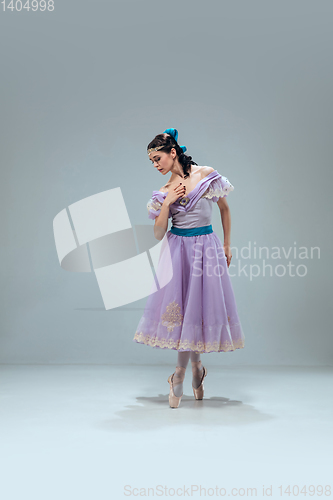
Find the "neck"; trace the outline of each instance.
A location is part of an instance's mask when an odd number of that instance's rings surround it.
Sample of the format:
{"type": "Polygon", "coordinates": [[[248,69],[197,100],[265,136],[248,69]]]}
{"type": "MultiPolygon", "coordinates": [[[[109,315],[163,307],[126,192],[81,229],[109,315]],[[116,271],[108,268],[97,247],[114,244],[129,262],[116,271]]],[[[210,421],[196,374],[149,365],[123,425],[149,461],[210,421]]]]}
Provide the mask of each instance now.
{"type": "Polygon", "coordinates": [[[180,164],[178,160],[175,160],[174,164],[170,171],[172,172],[171,179],[170,177],[170,182],[180,177],[183,179],[184,179],[184,174],[182,165],[180,164]]]}

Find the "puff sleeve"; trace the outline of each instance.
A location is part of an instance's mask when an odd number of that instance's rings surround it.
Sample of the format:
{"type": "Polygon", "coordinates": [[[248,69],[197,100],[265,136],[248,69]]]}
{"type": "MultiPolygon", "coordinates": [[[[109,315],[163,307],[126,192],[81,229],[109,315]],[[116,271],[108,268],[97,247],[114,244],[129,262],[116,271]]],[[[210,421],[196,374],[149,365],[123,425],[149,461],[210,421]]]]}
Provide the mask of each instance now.
{"type": "Polygon", "coordinates": [[[230,182],[225,176],[219,175],[220,176],[212,180],[207,190],[204,195],[204,197],[211,198],[213,202],[217,202],[219,198],[226,197],[230,192],[234,190],[234,186],[230,182]]]}
{"type": "MultiPolygon", "coordinates": [[[[161,208],[167,194],[160,191],[153,191],[152,197],[150,199],[147,204],[148,216],[149,219],[153,219],[154,220],[160,214],[161,208]]],[[[169,217],[171,217],[170,210],[169,212],[169,217]]]]}

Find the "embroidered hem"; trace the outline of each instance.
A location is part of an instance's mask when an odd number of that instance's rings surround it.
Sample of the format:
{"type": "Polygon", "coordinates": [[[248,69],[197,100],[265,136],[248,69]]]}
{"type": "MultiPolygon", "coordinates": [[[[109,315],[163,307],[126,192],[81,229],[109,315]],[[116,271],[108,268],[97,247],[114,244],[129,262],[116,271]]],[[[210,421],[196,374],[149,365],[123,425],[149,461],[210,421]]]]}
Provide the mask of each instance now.
{"type": "Polygon", "coordinates": [[[136,332],[132,341],[154,347],[165,348],[176,350],[180,350],[193,351],[198,353],[221,352],[225,352],[232,351],[246,347],[245,346],[245,339],[239,339],[233,342],[228,341],[220,342],[217,341],[213,342],[205,342],[200,341],[196,343],[193,341],[183,341],[180,339],[176,341],[172,339],[166,339],[164,338],[160,339],[146,335],[142,332],[136,332]]]}

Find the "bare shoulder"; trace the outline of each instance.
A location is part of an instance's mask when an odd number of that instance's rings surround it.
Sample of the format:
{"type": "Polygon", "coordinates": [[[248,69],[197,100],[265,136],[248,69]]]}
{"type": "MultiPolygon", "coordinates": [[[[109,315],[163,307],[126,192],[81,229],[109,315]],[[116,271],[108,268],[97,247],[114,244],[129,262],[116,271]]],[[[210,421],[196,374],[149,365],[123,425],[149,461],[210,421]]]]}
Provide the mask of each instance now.
{"type": "Polygon", "coordinates": [[[202,178],[206,177],[208,175],[213,172],[214,172],[215,169],[211,167],[207,166],[202,166],[201,169],[201,174],[202,178]]]}
{"type": "MultiPolygon", "coordinates": [[[[201,179],[205,177],[211,173],[214,172],[214,168],[207,166],[192,165],[191,168],[191,174],[194,175],[194,178],[201,179]]],[[[168,190],[172,184],[169,180],[165,185],[160,188],[159,191],[164,193],[169,191],[168,190]]]]}

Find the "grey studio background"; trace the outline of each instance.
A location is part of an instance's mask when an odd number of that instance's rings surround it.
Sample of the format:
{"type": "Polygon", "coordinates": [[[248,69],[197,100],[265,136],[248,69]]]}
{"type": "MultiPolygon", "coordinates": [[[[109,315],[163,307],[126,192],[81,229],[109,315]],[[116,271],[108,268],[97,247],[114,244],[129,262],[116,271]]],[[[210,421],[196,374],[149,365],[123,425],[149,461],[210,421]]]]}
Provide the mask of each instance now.
{"type": "MultiPolygon", "coordinates": [[[[236,189],[227,197],[232,217],[231,240],[232,247],[282,247],[286,249],[320,247],[311,260],[284,256],[280,260],[266,259],[267,264],[306,264],[306,276],[234,276],[232,281],[245,336],[246,348],[232,353],[213,353],[202,355],[208,365],[332,365],[333,342],[331,332],[330,286],[332,275],[331,183],[332,179],[332,77],[331,50],[333,39],[331,26],[332,2],[200,1],[153,1],[87,1],[56,1],[54,12],[0,12],[1,59],[1,311],[0,362],[4,364],[174,364],[176,351],[155,349],[132,341],[147,298],[113,310],[105,311],[94,273],[71,273],[60,269],[51,224],[57,213],[80,199],[119,186],[122,191],[133,226],[149,223],[146,205],[154,189],[160,189],[169,176],[163,177],[150,164],[145,148],[155,135],[172,126],[179,131],[179,144],[185,144],[195,163],[211,166],[229,179],[236,189]]],[[[234,248],[232,264],[262,265],[262,258],[241,259],[234,248]]],[[[223,242],[219,210],[215,205],[212,225],[223,242]]]]}

